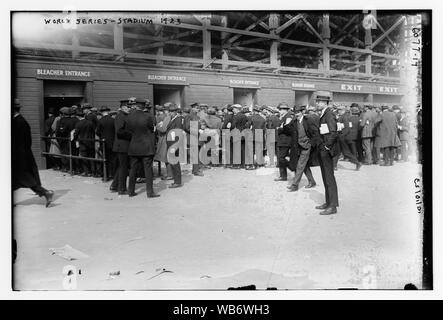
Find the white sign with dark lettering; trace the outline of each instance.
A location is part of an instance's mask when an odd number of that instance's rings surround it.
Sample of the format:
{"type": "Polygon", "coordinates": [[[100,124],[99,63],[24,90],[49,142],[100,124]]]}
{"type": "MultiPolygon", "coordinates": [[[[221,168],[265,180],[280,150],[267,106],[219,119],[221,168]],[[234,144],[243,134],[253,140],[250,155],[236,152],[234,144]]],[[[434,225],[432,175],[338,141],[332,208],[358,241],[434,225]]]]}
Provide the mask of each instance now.
{"type": "Polygon", "coordinates": [[[38,77],[43,77],[47,76],[48,77],[64,77],[77,78],[75,77],[82,78],[90,78],[91,75],[89,71],[68,70],[54,69],[38,69],[37,68],[36,73],[38,77]]]}
{"type": "Polygon", "coordinates": [[[379,86],[378,88],[378,92],[381,93],[398,93],[398,89],[397,87],[383,86],[379,86]]]}
{"type": "Polygon", "coordinates": [[[255,80],[236,79],[230,79],[229,82],[230,86],[233,87],[249,87],[256,88],[260,86],[260,85],[259,81],[255,80]]]}
{"type": "Polygon", "coordinates": [[[161,75],[149,74],[148,76],[148,80],[153,81],[163,81],[180,82],[186,82],[186,78],[185,76],[169,75],[161,75]]]}
{"type": "Polygon", "coordinates": [[[359,92],[362,91],[363,86],[362,85],[350,84],[341,84],[340,86],[340,90],[345,91],[355,92],[359,92]]]}
{"type": "Polygon", "coordinates": [[[315,84],[309,83],[294,83],[293,81],[292,86],[292,88],[295,89],[303,90],[304,89],[314,89],[316,88],[315,84]]]}

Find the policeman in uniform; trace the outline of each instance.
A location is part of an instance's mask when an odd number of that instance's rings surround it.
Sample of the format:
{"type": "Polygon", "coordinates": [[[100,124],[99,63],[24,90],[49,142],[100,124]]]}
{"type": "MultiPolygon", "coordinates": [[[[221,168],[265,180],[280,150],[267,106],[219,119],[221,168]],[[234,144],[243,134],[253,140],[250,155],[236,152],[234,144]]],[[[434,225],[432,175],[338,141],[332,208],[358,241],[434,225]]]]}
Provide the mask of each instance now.
{"type": "Polygon", "coordinates": [[[155,137],[154,132],[155,120],[154,116],[147,112],[142,112],[146,101],[136,101],[134,107],[134,111],[129,114],[127,118],[127,128],[131,135],[131,139],[128,148],[128,154],[130,157],[130,169],[128,187],[129,198],[135,196],[135,187],[138,164],[142,167],[144,172],[146,184],[146,192],[148,198],[155,198],[160,196],[154,192],[153,185],[153,162],[155,151],[155,137]]]}
{"type": "Polygon", "coordinates": [[[337,213],[337,208],[339,204],[337,186],[334,174],[333,157],[337,155],[338,151],[337,144],[337,123],[335,117],[329,104],[331,100],[331,94],[326,91],[317,91],[316,101],[317,107],[320,112],[320,125],[319,132],[321,137],[321,141],[318,147],[319,161],[323,182],[325,189],[325,196],[326,200],[324,204],[316,207],[316,209],[321,209],[320,215],[329,215],[337,213]]]}

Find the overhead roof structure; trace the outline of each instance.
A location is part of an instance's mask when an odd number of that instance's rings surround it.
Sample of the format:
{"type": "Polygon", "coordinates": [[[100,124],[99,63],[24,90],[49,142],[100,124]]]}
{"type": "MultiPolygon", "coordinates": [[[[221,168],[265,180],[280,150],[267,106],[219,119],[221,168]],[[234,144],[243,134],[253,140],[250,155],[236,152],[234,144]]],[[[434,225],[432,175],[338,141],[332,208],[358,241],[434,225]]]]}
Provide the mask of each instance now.
{"type": "Polygon", "coordinates": [[[127,63],[229,71],[303,75],[312,77],[353,79],[400,82],[401,71],[407,59],[407,46],[412,30],[417,24],[417,19],[406,15],[380,11],[374,12],[352,11],[328,12],[245,12],[235,11],[208,13],[159,13],[77,12],[67,15],[63,13],[14,13],[13,18],[13,44],[16,56],[34,56],[81,61],[106,61],[110,63],[127,63]]]}

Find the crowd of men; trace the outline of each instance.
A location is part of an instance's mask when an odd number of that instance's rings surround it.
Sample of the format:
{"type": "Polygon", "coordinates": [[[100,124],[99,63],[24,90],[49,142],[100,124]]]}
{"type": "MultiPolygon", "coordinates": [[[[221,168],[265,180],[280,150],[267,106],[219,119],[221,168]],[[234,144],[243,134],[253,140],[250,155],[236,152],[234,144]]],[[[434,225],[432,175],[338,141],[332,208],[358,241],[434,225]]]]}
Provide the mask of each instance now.
{"type": "MultiPolygon", "coordinates": [[[[111,111],[109,107],[95,108],[89,104],[61,108],[59,116],[49,109],[49,116],[45,123],[45,134],[52,138],[47,140],[47,147],[52,156],[47,158],[54,170],[70,170],[68,157],[57,157],[57,154],[77,156],[72,162],[72,169],[77,175],[101,177],[104,173],[102,162],[96,160],[106,158],[106,171],[113,179],[110,190],[123,195],[135,196],[135,182],[145,179],[148,197],[157,197],[153,189],[153,162],[165,163],[167,169],[164,174],[158,173],[162,180],[174,180],[169,188],[178,188],[182,186],[180,163],[168,163],[167,152],[174,142],[166,139],[171,130],[180,129],[186,131],[189,149],[190,123],[197,120],[200,135],[211,136],[223,129],[242,131],[248,129],[254,131],[261,129],[266,140],[268,130],[274,130],[276,139],[276,152],[280,176],[275,181],[287,181],[287,169],[295,172],[295,177],[289,188],[290,192],[297,191],[303,172],[308,180],[307,189],[316,186],[310,167],[320,165],[326,190],[326,203],[318,208],[325,214],[335,213],[338,205],[337,188],[334,175],[340,155],[354,164],[357,171],[364,165],[378,164],[391,167],[395,161],[407,161],[411,150],[410,120],[406,111],[400,106],[374,106],[370,104],[359,105],[354,103],[349,106],[332,103],[330,92],[319,92],[315,98],[315,105],[299,105],[291,108],[287,103],[281,103],[276,107],[255,105],[251,108],[237,104],[220,106],[212,106],[196,103],[180,108],[174,103],[152,106],[149,100],[132,98],[122,100],[117,111],[111,111]]],[[[253,170],[264,165],[258,158],[266,155],[273,156],[265,147],[261,150],[254,148],[254,162],[245,161],[246,137],[241,137],[241,155],[239,163],[234,163],[231,152],[230,160],[222,164],[221,146],[215,153],[211,150],[211,163],[192,163],[192,175],[202,176],[205,168],[222,165],[226,168],[253,170]]],[[[199,141],[200,147],[206,142],[199,141]]]]}

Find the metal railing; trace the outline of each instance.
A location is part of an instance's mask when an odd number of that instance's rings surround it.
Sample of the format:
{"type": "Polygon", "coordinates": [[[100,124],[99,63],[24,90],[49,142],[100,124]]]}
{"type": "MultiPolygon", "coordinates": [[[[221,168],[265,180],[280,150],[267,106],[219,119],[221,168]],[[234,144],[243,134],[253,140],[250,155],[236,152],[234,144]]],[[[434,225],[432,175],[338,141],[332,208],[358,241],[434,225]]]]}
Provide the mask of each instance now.
{"type": "MultiPolygon", "coordinates": [[[[73,160],[75,159],[102,162],[103,174],[102,180],[105,182],[108,181],[107,170],[107,164],[105,143],[105,139],[86,139],[72,140],[68,137],[55,137],[41,136],[41,139],[45,141],[50,140],[63,141],[67,141],[68,149],[69,153],[67,154],[63,153],[60,149],[60,153],[53,153],[46,151],[42,152],[42,155],[46,157],[63,158],[69,158],[69,173],[73,176],[73,160]],[[91,141],[100,143],[99,151],[101,149],[102,153],[102,157],[98,158],[86,157],[78,155],[74,155],[72,151],[72,143],[75,142],[92,142],[91,141]]],[[[52,144],[50,142],[49,146],[52,144]]]]}

